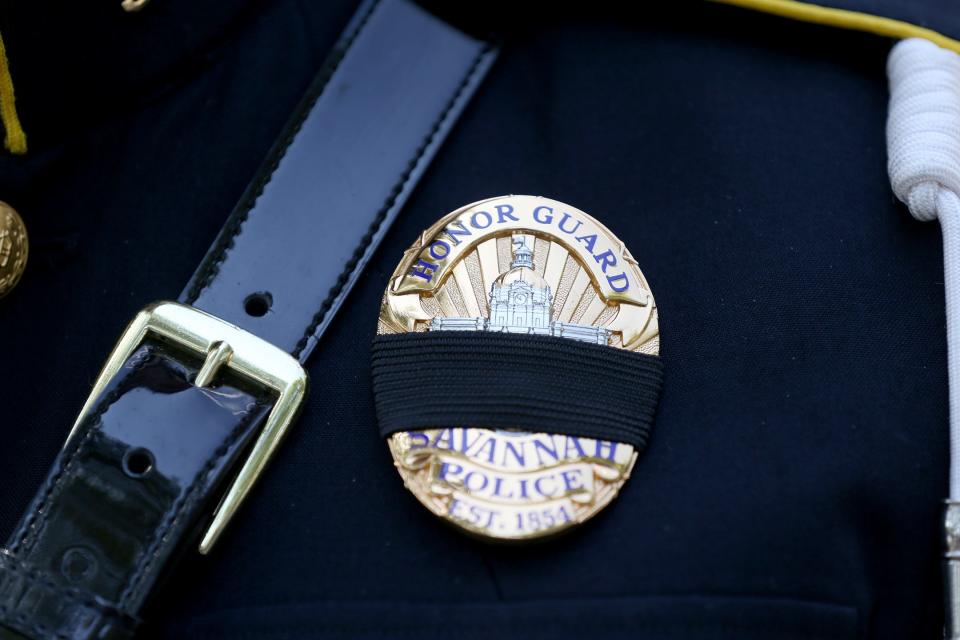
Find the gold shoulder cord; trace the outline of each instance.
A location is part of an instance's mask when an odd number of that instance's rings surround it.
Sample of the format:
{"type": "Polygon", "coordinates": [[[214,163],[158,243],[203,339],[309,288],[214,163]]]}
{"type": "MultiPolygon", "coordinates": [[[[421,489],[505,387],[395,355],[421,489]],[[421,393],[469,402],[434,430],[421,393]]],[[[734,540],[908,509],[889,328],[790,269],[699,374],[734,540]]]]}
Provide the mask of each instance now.
{"type": "MultiPolygon", "coordinates": [[[[0,117],[5,131],[4,146],[11,153],[21,155],[27,153],[27,139],[16,110],[14,87],[2,35],[0,35],[0,117]]],[[[121,5],[125,12],[136,12],[144,8],[150,0],[123,0],[121,5]]]]}
{"type": "Polygon", "coordinates": [[[741,7],[804,22],[869,33],[885,37],[904,39],[913,37],[924,38],[943,48],[960,53],[960,41],[945,36],[933,30],[906,22],[885,17],[859,12],[828,7],[795,0],[708,0],[713,2],[741,7]]]}
{"type": "Polygon", "coordinates": [[[27,141],[16,111],[14,89],[2,36],[0,36],[0,116],[2,120],[5,132],[4,147],[14,154],[24,154],[27,150],[27,141]]]}

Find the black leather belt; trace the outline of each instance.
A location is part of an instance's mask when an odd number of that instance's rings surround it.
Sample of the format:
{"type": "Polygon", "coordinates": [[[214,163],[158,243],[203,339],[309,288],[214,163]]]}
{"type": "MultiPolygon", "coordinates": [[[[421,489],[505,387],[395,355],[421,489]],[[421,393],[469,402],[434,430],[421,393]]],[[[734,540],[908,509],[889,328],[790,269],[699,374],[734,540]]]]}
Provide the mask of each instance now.
{"type": "Polygon", "coordinates": [[[134,634],[144,602],[175,559],[199,541],[201,552],[208,552],[288,428],[307,389],[301,364],[308,356],[495,57],[489,44],[459,32],[407,0],[370,0],[361,7],[177,304],[159,302],[140,313],[117,344],[46,480],[0,558],[0,638],[127,638],[134,634]]]}

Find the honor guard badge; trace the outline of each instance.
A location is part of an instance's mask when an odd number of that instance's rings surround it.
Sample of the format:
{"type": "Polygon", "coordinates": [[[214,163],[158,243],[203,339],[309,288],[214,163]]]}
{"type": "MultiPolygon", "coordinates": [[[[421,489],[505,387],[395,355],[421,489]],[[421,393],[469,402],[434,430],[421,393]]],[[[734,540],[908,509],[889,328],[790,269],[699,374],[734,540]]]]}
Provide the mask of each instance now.
{"type": "Polygon", "coordinates": [[[652,425],[661,382],[657,309],[649,287],[634,258],[618,238],[592,216],[563,203],[542,197],[504,196],[473,203],[448,214],[424,232],[405,253],[384,294],[373,353],[373,379],[380,429],[406,486],[431,512],[471,533],[492,539],[523,540],[559,533],[592,517],[611,502],[628,478],[652,425]]]}

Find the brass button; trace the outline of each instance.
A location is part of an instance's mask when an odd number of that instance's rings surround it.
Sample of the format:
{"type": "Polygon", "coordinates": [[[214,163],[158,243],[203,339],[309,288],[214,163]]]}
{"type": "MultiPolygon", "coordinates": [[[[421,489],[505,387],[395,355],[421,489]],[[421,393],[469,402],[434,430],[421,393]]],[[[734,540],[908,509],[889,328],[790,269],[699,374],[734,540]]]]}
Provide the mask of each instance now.
{"type": "Polygon", "coordinates": [[[121,5],[125,12],[135,12],[139,11],[145,7],[149,0],[122,0],[121,5]]]}
{"type": "Polygon", "coordinates": [[[15,287],[24,271],[28,256],[28,240],[26,228],[22,220],[16,211],[6,203],[0,201],[0,299],[7,294],[15,287]]]}

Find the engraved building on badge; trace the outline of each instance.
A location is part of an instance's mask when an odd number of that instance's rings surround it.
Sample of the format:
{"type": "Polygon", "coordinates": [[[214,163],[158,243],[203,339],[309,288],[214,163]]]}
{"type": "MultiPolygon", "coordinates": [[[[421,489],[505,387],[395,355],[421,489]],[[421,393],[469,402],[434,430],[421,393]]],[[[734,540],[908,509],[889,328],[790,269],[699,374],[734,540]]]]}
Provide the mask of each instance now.
{"type": "Polygon", "coordinates": [[[524,236],[516,236],[513,240],[513,258],[509,270],[503,273],[493,282],[489,296],[490,317],[435,317],[430,324],[430,330],[502,332],[556,336],[590,343],[608,345],[610,331],[602,327],[568,322],[553,321],[553,294],[547,281],[536,272],[533,260],[533,251],[528,247],[524,236]]]}

